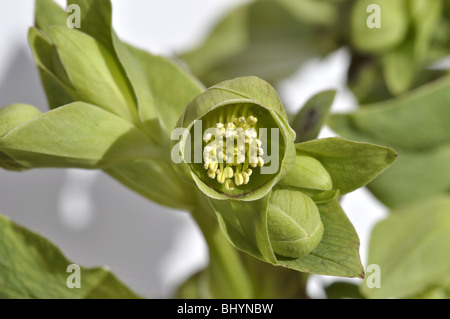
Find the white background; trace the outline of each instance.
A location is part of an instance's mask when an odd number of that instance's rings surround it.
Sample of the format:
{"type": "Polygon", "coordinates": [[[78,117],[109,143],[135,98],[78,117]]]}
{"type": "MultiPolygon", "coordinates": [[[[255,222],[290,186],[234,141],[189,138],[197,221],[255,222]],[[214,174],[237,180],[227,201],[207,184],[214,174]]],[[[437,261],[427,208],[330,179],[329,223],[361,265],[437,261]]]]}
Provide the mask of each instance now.
{"type": "MultiPolygon", "coordinates": [[[[43,169],[17,173],[0,170],[0,212],[47,237],[60,247],[68,258],[84,266],[108,265],[118,277],[137,292],[146,297],[169,297],[177,283],[208,263],[206,248],[200,233],[188,214],[164,208],[152,203],[133,193],[104,174],[96,171],[43,169]]],[[[149,0],[113,1],[113,24],[121,38],[151,52],[170,55],[183,52],[201,42],[217,19],[222,16],[231,8],[246,1],[238,0],[175,0],[159,1],[149,0]]],[[[34,0],[17,0],[13,1],[0,1],[0,107],[16,102],[30,103],[46,110],[46,101],[27,44],[27,30],[33,23],[34,0]]],[[[349,57],[344,48],[321,60],[311,60],[277,88],[288,110],[295,111],[313,94],[323,89],[338,88],[338,96],[332,108],[333,112],[348,111],[355,107],[355,100],[344,86],[349,57]]],[[[364,265],[367,257],[367,248],[370,231],[374,224],[386,215],[387,210],[363,188],[346,196],[341,203],[361,238],[361,254],[364,265]]],[[[307,287],[312,296],[318,298],[324,297],[320,286],[336,279],[331,277],[313,276],[307,287]]],[[[329,129],[324,129],[320,137],[335,136],[329,129]]]]}

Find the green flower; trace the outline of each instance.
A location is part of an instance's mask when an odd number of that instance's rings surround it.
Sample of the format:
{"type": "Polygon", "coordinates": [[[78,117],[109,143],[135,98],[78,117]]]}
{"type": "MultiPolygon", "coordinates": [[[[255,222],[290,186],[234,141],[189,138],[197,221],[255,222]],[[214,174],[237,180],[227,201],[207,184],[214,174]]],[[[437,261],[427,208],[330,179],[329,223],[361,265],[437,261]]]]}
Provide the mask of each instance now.
{"type": "Polygon", "coordinates": [[[188,104],[178,123],[179,132],[173,135],[174,141],[173,157],[181,156],[176,169],[182,170],[187,178],[193,180],[204,194],[215,199],[255,200],[266,195],[272,188],[288,171],[295,159],[294,132],[287,123],[287,116],[275,90],[266,82],[256,77],[243,77],[217,84],[199,95],[188,104]]]}

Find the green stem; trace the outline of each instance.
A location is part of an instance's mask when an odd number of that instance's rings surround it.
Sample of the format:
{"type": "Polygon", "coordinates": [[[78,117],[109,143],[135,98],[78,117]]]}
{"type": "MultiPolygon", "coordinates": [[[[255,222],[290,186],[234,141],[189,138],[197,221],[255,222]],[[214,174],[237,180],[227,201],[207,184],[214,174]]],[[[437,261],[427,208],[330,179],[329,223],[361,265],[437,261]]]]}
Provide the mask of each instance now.
{"type": "Polygon", "coordinates": [[[217,218],[212,207],[209,203],[208,199],[200,195],[198,207],[191,212],[191,214],[199,226],[209,247],[210,263],[208,270],[208,275],[210,291],[213,298],[252,298],[253,294],[252,286],[249,275],[240,257],[238,252],[228,241],[223,234],[218,224],[217,218]]]}

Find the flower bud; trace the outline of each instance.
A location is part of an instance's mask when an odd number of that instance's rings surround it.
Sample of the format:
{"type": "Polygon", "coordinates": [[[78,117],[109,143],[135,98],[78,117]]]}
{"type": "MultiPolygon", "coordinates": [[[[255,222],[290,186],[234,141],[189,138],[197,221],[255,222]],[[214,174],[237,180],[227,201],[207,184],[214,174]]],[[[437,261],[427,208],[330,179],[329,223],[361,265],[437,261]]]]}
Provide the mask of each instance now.
{"type": "Polygon", "coordinates": [[[272,192],[270,199],[267,218],[269,235],[272,248],[275,254],[283,257],[298,258],[306,255],[316,248],[322,238],[323,232],[323,226],[318,209],[314,202],[307,196],[300,192],[289,190],[283,190],[279,189],[272,192]]]}

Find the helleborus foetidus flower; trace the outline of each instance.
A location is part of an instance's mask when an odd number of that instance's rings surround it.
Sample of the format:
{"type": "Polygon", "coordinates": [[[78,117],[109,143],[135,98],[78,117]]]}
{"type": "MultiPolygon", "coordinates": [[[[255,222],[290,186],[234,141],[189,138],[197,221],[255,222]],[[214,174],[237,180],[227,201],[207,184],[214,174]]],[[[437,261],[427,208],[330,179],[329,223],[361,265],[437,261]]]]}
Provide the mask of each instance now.
{"type": "Polygon", "coordinates": [[[265,196],[271,189],[289,170],[295,159],[295,149],[294,144],[295,134],[288,124],[285,111],[274,89],[266,82],[256,77],[245,77],[223,82],[216,85],[199,95],[188,104],[178,123],[178,127],[171,136],[175,142],[172,151],[172,159],[179,164],[177,168],[183,172],[188,179],[193,179],[201,191],[211,198],[220,199],[254,200],[265,196]]]}
{"type": "MultiPolygon", "coordinates": [[[[318,205],[334,200],[340,194],[347,192],[347,187],[334,187],[341,184],[339,179],[333,180],[332,171],[336,177],[340,172],[332,165],[326,169],[327,159],[321,161],[318,154],[302,150],[308,143],[294,144],[295,134],[289,125],[284,108],[275,90],[266,82],[256,77],[241,77],[214,85],[191,101],[186,107],[178,122],[178,126],[173,132],[172,159],[175,163],[175,168],[189,181],[200,189],[215,211],[222,229],[232,244],[256,257],[274,264],[280,264],[279,257],[296,259],[306,256],[318,246],[324,232],[318,205]]],[[[332,150],[342,148],[340,168],[344,166],[355,149],[363,146],[340,140],[328,139],[309,142],[320,153],[324,152],[326,158],[328,146],[332,150]]],[[[331,104],[335,92],[329,92],[332,98],[317,97],[331,104]]],[[[367,172],[361,172],[363,179],[368,179],[367,172]]]]}

